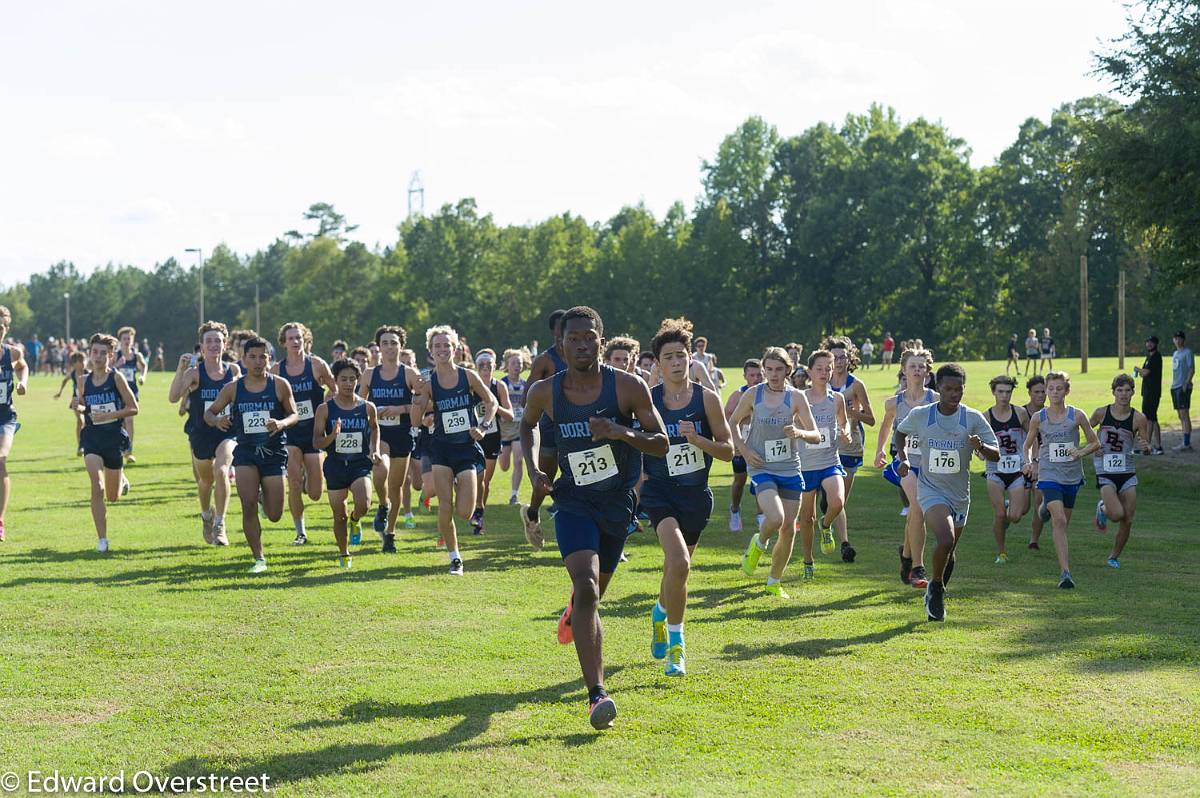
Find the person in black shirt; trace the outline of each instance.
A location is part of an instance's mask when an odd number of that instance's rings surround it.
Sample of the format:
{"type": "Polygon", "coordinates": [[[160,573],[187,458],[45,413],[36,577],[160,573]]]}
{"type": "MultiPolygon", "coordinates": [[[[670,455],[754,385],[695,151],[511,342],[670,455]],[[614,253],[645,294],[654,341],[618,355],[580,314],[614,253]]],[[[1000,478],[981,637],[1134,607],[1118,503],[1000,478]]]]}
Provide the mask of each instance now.
{"type": "Polygon", "coordinates": [[[1008,374],[1010,366],[1015,367],[1018,373],[1020,372],[1018,340],[1018,335],[1013,332],[1007,346],[1007,359],[1005,369],[1005,374],[1008,374]]]}
{"type": "Polygon", "coordinates": [[[1141,378],[1142,411],[1150,425],[1150,443],[1152,447],[1152,454],[1160,456],[1163,452],[1161,441],[1161,431],[1157,414],[1162,392],[1162,357],[1158,347],[1159,341],[1157,337],[1152,335],[1145,340],[1147,356],[1142,366],[1134,369],[1134,375],[1141,378]]]}

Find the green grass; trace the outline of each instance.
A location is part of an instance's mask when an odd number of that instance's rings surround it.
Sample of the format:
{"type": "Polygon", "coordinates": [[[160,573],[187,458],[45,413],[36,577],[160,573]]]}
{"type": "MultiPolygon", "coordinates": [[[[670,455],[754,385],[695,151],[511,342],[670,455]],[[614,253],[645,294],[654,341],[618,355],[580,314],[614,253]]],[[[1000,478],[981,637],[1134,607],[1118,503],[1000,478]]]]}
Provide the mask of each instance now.
{"type": "MultiPolygon", "coordinates": [[[[253,579],[236,512],[227,550],[203,546],[181,421],[165,400],[166,378],[156,373],[145,390],[131,495],[110,508],[111,554],[97,555],[81,461],[73,455],[72,420],[45,377],[18,404],[23,424],[9,466],[14,485],[0,570],[0,771],[38,769],[78,775],[147,769],[160,775],[269,774],[279,794],[916,795],[1059,795],[1200,794],[1200,614],[1195,461],[1142,458],[1137,522],[1119,573],[1105,567],[1109,541],[1090,529],[1090,482],[1072,526],[1072,562],[1079,589],[1059,592],[1053,548],[1027,552],[1028,519],[1011,530],[1011,563],[995,567],[986,494],[979,479],[943,626],[925,622],[919,593],[898,583],[896,550],[901,528],[895,491],[868,468],[855,490],[848,514],[859,557],[853,566],[818,556],[817,581],[805,587],[789,572],[790,603],[770,600],[737,567],[747,535],[731,535],[719,509],[698,548],[687,624],[689,676],[669,681],[649,655],[648,613],[657,589],[662,555],[650,534],[637,535],[603,605],[608,683],[621,711],[614,731],[591,731],[575,652],[554,642],[554,623],[569,587],[556,550],[529,553],[510,507],[491,507],[486,538],[463,537],[466,577],[449,578],[430,515],[399,539],[399,556],[384,556],[370,533],[350,573],[336,571],[327,504],[309,509],[310,547],[292,549],[289,517],[264,533],[271,572],[253,579]]],[[[1115,362],[1094,359],[1090,376],[1076,378],[1072,401],[1088,411],[1104,401],[1115,362]]],[[[986,408],[986,380],[1003,366],[967,363],[969,402],[986,408]]],[[[892,373],[867,374],[878,413],[892,373]]],[[[727,505],[729,469],[713,474],[718,509],[727,505]]],[[[494,499],[505,501],[507,475],[498,475],[494,499]]]]}

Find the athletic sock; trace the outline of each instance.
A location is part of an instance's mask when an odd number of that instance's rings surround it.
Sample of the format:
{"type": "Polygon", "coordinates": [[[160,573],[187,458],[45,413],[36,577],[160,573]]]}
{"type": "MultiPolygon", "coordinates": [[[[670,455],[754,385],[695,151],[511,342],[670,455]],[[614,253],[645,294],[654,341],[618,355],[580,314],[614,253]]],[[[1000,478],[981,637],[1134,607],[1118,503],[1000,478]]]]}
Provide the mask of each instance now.
{"type": "Polygon", "coordinates": [[[760,551],[765,552],[767,551],[767,545],[762,542],[761,538],[756,536],[756,544],[760,551]]]}
{"type": "Polygon", "coordinates": [[[766,584],[769,586],[776,584],[780,582],[780,580],[776,578],[768,576],[766,584]]]}
{"type": "Polygon", "coordinates": [[[667,616],[666,609],[658,601],[652,611],[652,617],[657,621],[664,620],[667,616]]]}
{"type": "Polygon", "coordinates": [[[588,689],[589,701],[590,703],[594,703],[608,696],[603,686],[604,685],[597,685],[588,689]]]}
{"type": "Polygon", "coordinates": [[[672,624],[668,623],[667,626],[668,632],[674,635],[676,634],[682,637],[683,629],[683,624],[682,622],[678,624],[672,624]]]}
{"type": "Polygon", "coordinates": [[[413,515],[411,511],[406,511],[404,514],[404,518],[406,519],[410,519],[414,516],[413,515]]]}
{"type": "Polygon", "coordinates": [[[305,528],[305,524],[303,519],[299,519],[294,522],[294,524],[297,535],[306,535],[305,528]]]}
{"type": "Polygon", "coordinates": [[[460,555],[458,550],[454,550],[449,552],[449,559],[451,562],[456,559],[461,559],[460,555]]]}

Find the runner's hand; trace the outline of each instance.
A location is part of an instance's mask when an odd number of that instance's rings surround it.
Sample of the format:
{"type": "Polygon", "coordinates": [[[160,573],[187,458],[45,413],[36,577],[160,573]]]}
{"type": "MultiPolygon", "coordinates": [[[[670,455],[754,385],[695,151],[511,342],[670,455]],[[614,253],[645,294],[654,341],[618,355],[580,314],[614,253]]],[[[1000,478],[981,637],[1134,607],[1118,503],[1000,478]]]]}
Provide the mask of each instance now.
{"type": "Polygon", "coordinates": [[[910,472],[909,464],[905,461],[901,461],[897,467],[896,470],[901,479],[907,477],[910,472]]]}
{"type": "Polygon", "coordinates": [[[678,423],[678,428],[679,434],[685,438],[689,444],[695,445],[698,437],[694,422],[684,420],[678,423]]]}
{"type": "Polygon", "coordinates": [[[216,417],[215,424],[212,425],[223,431],[228,431],[232,423],[231,416],[226,415],[216,417]]]}
{"type": "Polygon", "coordinates": [[[593,416],[588,419],[589,427],[593,441],[598,441],[608,439],[616,439],[619,435],[620,426],[609,419],[600,417],[593,416]]]}
{"type": "Polygon", "coordinates": [[[977,435],[970,435],[968,439],[968,443],[975,452],[980,452],[982,449],[982,439],[977,435]]]}
{"type": "Polygon", "coordinates": [[[883,451],[877,451],[875,456],[874,463],[875,468],[881,469],[885,467],[887,461],[886,460],[883,451]]]}
{"type": "Polygon", "coordinates": [[[471,438],[475,441],[481,441],[485,436],[481,429],[477,426],[472,426],[468,431],[471,438]]]}
{"type": "Polygon", "coordinates": [[[529,474],[534,497],[551,495],[553,488],[553,484],[547,475],[538,469],[529,474]]]}

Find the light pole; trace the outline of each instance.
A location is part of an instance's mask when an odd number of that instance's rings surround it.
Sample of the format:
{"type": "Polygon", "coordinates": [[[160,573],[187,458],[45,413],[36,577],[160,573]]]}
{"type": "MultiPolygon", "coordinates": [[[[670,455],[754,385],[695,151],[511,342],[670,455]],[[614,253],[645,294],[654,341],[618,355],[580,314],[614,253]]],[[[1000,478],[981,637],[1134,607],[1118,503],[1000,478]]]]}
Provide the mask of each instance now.
{"type": "Polygon", "coordinates": [[[70,292],[64,292],[63,297],[65,301],[65,338],[68,344],[72,341],[70,329],[70,292]]]}
{"type": "Polygon", "coordinates": [[[198,268],[199,296],[199,324],[202,326],[205,320],[204,311],[204,283],[203,270],[204,272],[202,249],[198,248],[186,248],[185,252],[197,254],[198,268]]]}

